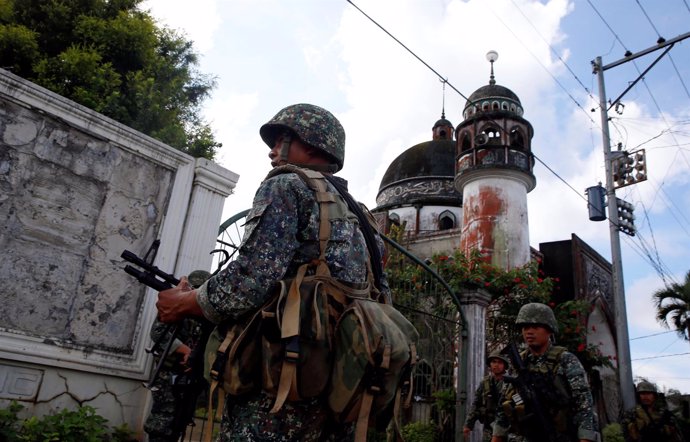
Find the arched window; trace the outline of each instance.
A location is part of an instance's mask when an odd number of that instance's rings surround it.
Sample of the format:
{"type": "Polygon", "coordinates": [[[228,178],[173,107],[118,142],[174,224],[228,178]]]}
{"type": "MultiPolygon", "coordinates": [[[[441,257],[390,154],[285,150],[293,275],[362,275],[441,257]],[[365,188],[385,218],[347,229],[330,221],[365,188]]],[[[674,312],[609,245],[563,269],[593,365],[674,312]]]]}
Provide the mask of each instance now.
{"type": "Polygon", "coordinates": [[[509,109],[509,104],[506,102],[502,102],[501,104],[502,110],[504,110],[508,111],[509,109]]]}
{"type": "Polygon", "coordinates": [[[482,110],[485,111],[489,111],[490,109],[490,103],[487,101],[486,101],[482,103],[482,110]]]}
{"type": "Polygon", "coordinates": [[[400,217],[398,214],[394,213],[390,213],[388,217],[389,227],[394,225],[399,227],[401,225],[400,221],[400,217]]]}
{"type": "Polygon", "coordinates": [[[511,129],[509,139],[509,143],[510,147],[514,148],[523,149],[525,148],[525,139],[522,132],[519,127],[515,127],[511,129]]]}
{"type": "Polygon", "coordinates": [[[492,104],[492,110],[500,110],[500,105],[498,101],[493,101],[492,104]]]}
{"type": "Polygon", "coordinates": [[[433,370],[430,364],[424,359],[422,359],[417,362],[414,372],[414,379],[413,381],[414,385],[413,390],[417,396],[424,398],[431,398],[433,382],[433,370]]]}
{"type": "Polygon", "coordinates": [[[467,150],[471,149],[472,145],[469,133],[465,132],[462,137],[461,140],[461,151],[463,152],[467,150]]]}
{"type": "Polygon", "coordinates": [[[439,226],[439,230],[447,230],[452,229],[456,227],[456,218],[454,214],[448,210],[444,210],[439,216],[438,224],[439,226]]]}

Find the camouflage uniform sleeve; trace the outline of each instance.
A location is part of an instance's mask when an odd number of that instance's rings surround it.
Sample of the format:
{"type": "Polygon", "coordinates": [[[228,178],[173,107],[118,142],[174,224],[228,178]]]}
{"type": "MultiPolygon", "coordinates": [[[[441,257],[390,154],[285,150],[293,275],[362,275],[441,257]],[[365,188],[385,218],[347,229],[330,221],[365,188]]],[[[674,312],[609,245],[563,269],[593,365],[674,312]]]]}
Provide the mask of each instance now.
{"type": "Polygon", "coordinates": [[[197,289],[197,300],[206,318],[215,323],[219,323],[226,319],[237,319],[261,307],[267,300],[272,285],[284,277],[290,267],[301,240],[305,237],[302,231],[305,227],[300,219],[300,213],[307,217],[311,213],[318,212],[318,207],[312,192],[296,174],[281,174],[264,181],[258,189],[246,221],[243,239],[239,249],[237,259],[197,289]]]}
{"type": "Polygon", "coordinates": [[[597,424],[593,409],[593,400],[591,392],[586,376],[585,370],[575,355],[566,351],[561,356],[561,366],[565,375],[566,381],[570,389],[572,399],[573,423],[577,431],[577,438],[593,441],[600,441],[600,436],[597,430],[597,424]]]}
{"type": "Polygon", "coordinates": [[[467,415],[465,422],[465,426],[473,430],[476,421],[480,420],[480,414],[479,410],[482,408],[484,395],[484,382],[480,382],[479,386],[477,387],[473,401],[467,415]]]}

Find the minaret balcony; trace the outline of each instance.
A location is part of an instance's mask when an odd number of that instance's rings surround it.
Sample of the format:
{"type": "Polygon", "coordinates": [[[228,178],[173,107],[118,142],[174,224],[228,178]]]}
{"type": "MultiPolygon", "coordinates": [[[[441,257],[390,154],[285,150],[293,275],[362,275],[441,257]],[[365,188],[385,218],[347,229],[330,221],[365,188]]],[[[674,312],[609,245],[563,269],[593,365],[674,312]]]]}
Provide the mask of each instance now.
{"type": "Polygon", "coordinates": [[[534,164],[534,159],[531,152],[527,152],[506,146],[480,146],[463,151],[458,157],[456,170],[456,174],[459,175],[466,171],[481,169],[500,168],[506,168],[521,171],[531,175],[534,164]]]}

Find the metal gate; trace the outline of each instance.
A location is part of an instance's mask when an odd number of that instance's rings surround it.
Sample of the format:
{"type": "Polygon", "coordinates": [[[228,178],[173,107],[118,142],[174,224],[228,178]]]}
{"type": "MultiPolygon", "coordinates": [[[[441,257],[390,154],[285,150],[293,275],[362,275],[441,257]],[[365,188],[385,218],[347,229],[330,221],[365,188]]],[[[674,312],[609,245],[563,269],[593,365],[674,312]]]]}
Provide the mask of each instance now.
{"type": "Polygon", "coordinates": [[[451,441],[455,440],[457,416],[464,420],[464,401],[458,401],[457,394],[458,379],[462,377],[462,359],[460,355],[462,337],[466,335],[459,301],[451,288],[429,265],[413,255],[392,239],[384,237],[390,251],[385,270],[395,306],[414,324],[420,334],[420,339],[417,350],[419,359],[414,374],[413,399],[411,407],[403,415],[403,428],[414,428],[416,433],[434,434],[434,441],[451,441]]]}

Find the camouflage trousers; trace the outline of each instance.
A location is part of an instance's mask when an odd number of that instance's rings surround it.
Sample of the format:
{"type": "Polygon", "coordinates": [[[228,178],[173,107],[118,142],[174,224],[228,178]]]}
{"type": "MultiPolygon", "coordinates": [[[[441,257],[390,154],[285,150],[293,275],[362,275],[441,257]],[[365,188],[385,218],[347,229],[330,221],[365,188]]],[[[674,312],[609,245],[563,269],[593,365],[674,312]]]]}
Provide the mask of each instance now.
{"type": "Polygon", "coordinates": [[[263,393],[258,393],[245,398],[227,398],[219,435],[217,441],[222,442],[344,442],[354,440],[354,429],[352,425],[337,425],[329,419],[329,412],[319,399],[300,402],[286,402],[278,413],[269,413],[276,399],[263,393]]]}
{"type": "Polygon", "coordinates": [[[149,442],[175,442],[177,439],[172,430],[175,418],[175,398],[173,394],[173,389],[170,373],[161,371],[160,377],[155,382],[152,391],[152,407],[149,415],[144,425],[144,429],[149,437],[149,442]]]}

